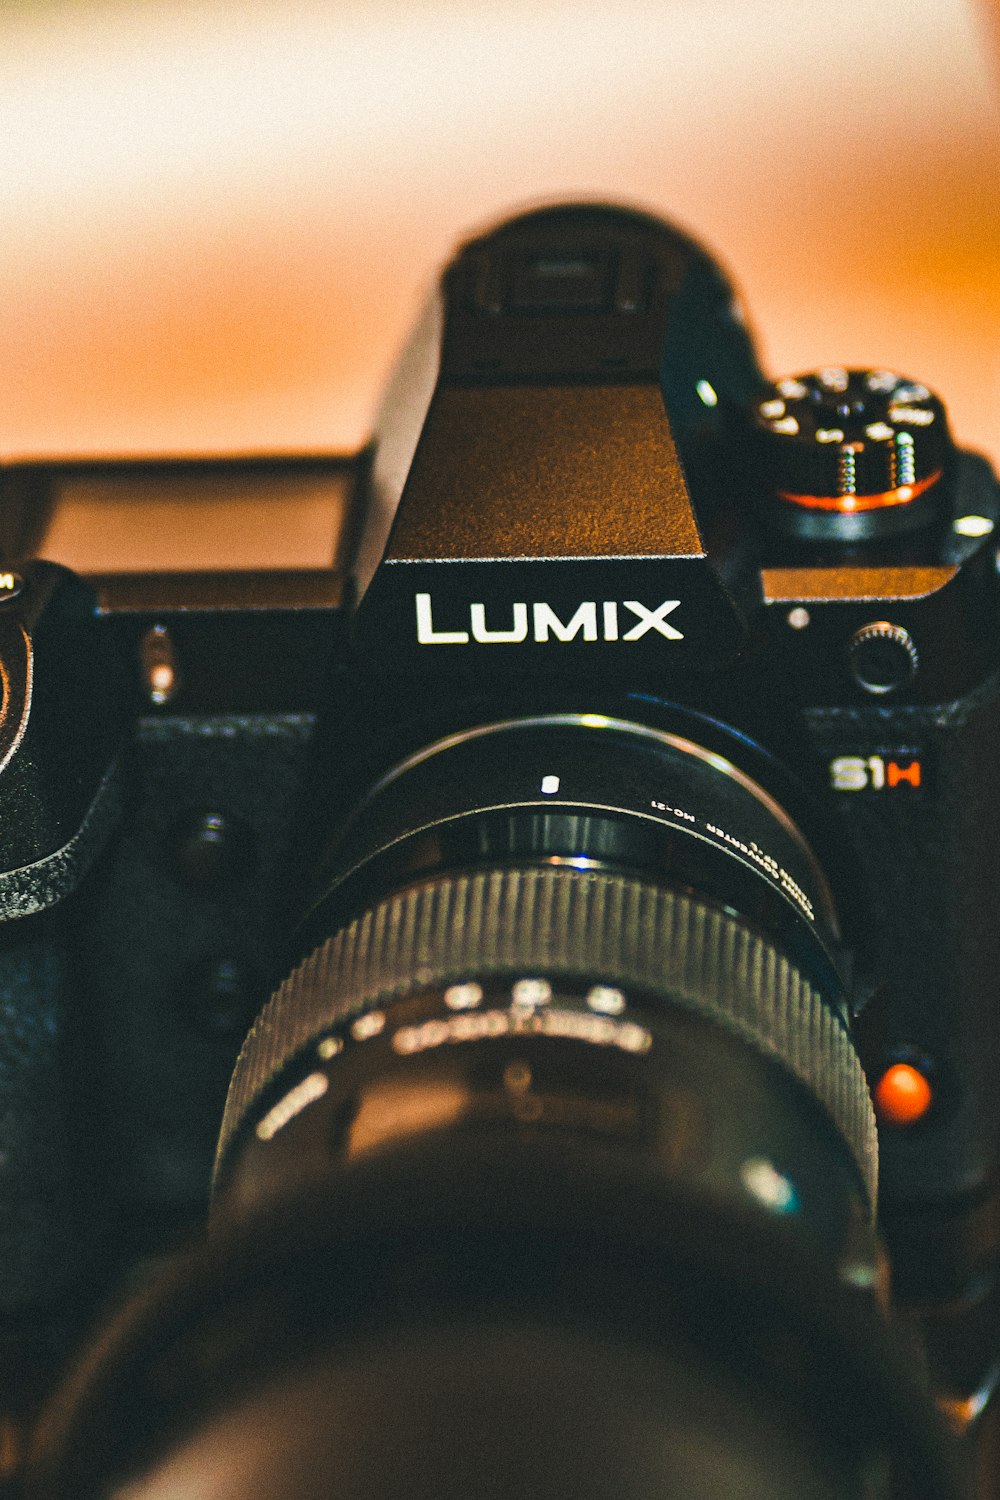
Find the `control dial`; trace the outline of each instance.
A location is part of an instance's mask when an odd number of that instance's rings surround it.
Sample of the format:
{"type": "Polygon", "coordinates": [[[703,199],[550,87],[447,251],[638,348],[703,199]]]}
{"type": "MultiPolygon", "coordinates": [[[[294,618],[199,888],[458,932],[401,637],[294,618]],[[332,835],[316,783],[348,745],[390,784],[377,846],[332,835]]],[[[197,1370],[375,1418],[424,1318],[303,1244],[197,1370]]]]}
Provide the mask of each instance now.
{"type": "Polygon", "coordinates": [[[892,692],[910,680],[918,668],[919,659],[915,644],[906,629],[887,621],[875,621],[859,629],[852,638],[849,649],[849,659],[852,673],[860,686],[869,693],[880,695],[892,692]]]}
{"type": "Polygon", "coordinates": [[[759,463],[766,485],[776,498],[781,523],[799,535],[844,540],[883,535],[924,524],[936,510],[934,489],[946,466],[951,444],[943,404],[925,386],[888,371],[829,368],[776,381],[763,392],[752,409],[759,463]]]}

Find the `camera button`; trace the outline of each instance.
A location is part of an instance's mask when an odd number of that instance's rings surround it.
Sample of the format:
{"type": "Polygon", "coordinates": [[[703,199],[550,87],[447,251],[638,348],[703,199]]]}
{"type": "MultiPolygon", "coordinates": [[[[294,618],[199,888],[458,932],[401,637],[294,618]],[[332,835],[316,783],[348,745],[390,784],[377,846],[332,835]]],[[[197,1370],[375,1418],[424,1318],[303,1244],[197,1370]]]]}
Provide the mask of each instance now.
{"type": "Polygon", "coordinates": [[[784,529],[811,539],[853,541],[918,529],[936,518],[941,504],[939,485],[949,465],[952,447],[943,404],[925,386],[887,371],[848,369],[836,366],[777,381],[760,392],[751,414],[757,467],[774,503],[773,516],[784,529]]]}
{"type": "Polygon", "coordinates": [[[217,890],[239,881],[251,872],[255,863],[252,830],[240,819],[212,810],[185,815],[174,829],[171,844],[172,861],[175,874],[185,886],[206,890],[217,890]]]}
{"type": "Polygon", "coordinates": [[[886,621],[876,621],[862,627],[853,635],[849,647],[849,664],[854,679],[863,690],[874,695],[886,695],[907,684],[915,675],[919,662],[916,646],[908,632],[903,628],[886,621]]]}
{"type": "Polygon", "coordinates": [[[874,1089],[874,1101],[877,1118],[880,1124],[898,1127],[914,1124],[928,1113],[934,1098],[934,1092],[925,1074],[911,1063],[897,1062],[887,1068],[874,1089]]]}

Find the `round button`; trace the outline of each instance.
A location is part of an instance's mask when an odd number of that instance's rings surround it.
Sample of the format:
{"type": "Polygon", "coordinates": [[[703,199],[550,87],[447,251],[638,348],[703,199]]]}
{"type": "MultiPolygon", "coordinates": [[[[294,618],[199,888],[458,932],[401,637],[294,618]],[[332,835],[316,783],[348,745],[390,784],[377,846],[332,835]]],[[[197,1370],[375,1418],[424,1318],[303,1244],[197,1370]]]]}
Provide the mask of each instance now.
{"type": "Polygon", "coordinates": [[[855,680],[866,692],[876,695],[885,695],[903,686],[913,678],[919,663],[917,649],[909,633],[903,628],[886,621],[875,621],[861,628],[852,637],[849,648],[850,667],[855,680]]]}
{"type": "Polygon", "coordinates": [[[934,1098],[933,1089],[925,1074],[912,1063],[898,1062],[886,1069],[874,1090],[874,1101],[877,1118],[881,1124],[901,1127],[913,1124],[928,1113],[934,1098]]]}
{"type": "Polygon", "coordinates": [[[887,534],[924,523],[936,508],[929,496],[943,474],[952,447],[942,402],[923,385],[888,371],[831,367],[774,382],[758,399],[753,410],[758,465],[786,526],[804,536],[844,540],[887,534]]]}
{"type": "Polygon", "coordinates": [[[241,879],[249,873],[253,865],[253,839],[251,831],[243,821],[216,810],[197,812],[183,816],[173,830],[172,852],[175,871],[186,885],[208,889],[217,889],[241,879]]]}

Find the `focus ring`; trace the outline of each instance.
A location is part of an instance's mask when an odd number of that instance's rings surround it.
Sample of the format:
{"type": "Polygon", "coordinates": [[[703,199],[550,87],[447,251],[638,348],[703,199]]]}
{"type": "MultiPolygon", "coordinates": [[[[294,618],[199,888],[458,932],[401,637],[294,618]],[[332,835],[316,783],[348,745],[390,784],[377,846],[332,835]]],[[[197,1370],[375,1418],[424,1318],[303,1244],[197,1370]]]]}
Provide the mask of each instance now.
{"type": "Polygon", "coordinates": [[[670,1001],[711,1019],[778,1062],[819,1100],[851,1151],[873,1208],[876,1194],[877,1155],[875,1121],[865,1077],[845,1028],[814,986],[780,951],[732,914],[694,896],[615,875],[552,867],[496,870],[442,877],[400,892],[378,903],[314,950],[283,983],[262,1012],[244,1044],[230,1086],[219,1145],[218,1163],[262,1092],[300,1051],[331,1027],[364,1010],[427,987],[494,974],[592,977],[605,983],[657,991],[670,1001]]]}

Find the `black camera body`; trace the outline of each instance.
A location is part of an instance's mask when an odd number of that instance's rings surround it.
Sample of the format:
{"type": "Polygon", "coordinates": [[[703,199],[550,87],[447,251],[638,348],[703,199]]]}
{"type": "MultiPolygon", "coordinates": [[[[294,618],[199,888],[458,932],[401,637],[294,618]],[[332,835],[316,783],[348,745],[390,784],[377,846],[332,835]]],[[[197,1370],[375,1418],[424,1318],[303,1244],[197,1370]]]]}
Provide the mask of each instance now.
{"type": "MultiPolygon", "coordinates": [[[[524,215],[463,247],[403,356],[368,448],[358,459],[20,466],[6,472],[0,610],[4,698],[0,729],[0,1074],[6,1103],[0,1164],[0,1288],[10,1365],[36,1366],[39,1387],[108,1282],[204,1214],[218,1127],[235,1064],[215,1178],[218,1198],[254,1214],[279,1175],[309,1174],[317,1146],[304,1136],[318,1057],[332,1068],[376,997],[404,993],[398,970],[413,963],[424,986],[466,983],[473,899],[450,885],[439,937],[372,938],[366,969],[344,946],[380,896],[493,871],[498,930],[524,908],[530,870],[538,943],[489,970],[515,977],[507,1036],[541,1033],[544,1010],[518,983],[576,981],[598,908],[570,910],[587,880],[605,904],[648,871],[778,945],[831,1037],[812,1055],[786,1041],[787,1015],[770,1000],[748,1021],[733,1000],[724,1023],[819,1101],[848,1146],[839,1170],[858,1203],[816,1234],[840,1256],[875,1216],[874,1125],[837,1052],[851,1034],[878,1102],[878,1210],[899,1297],[921,1309],[937,1393],[967,1418],[985,1404],[996,1343],[1000,929],[986,906],[1000,879],[1000,802],[992,787],[1000,733],[1000,597],[994,536],[1000,496],[988,463],[951,445],[941,404],[920,384],[885,372],[834,368],[767,384],[729,282],[691,240],[642,213],[575,205],[524,215]],[[303,525],[301,554],[276,542],[277,567],[183,553],[164,566],[156,536],[196,535],[205,515],[271,545],[303,525]],[[342,999],[321,1024],[311,1012],[318,953],[340,965],[342,999]],[[125,539],[126,567],[86,554],[93,534],[125,539]],[[254,1015],[273,986],[279,990],[235,1063],[254,1015]]],[[[643,1018],[615,1021],[620,987],[653,985],[658,959],[634,955],[616,971],[602,948],[602,984],[576,997],[601,1047],[643,1051],[643,1018]]],[[[397,1055],[456,1051],[463,1037],[441,1009],[392,1032],[397,1055]]],[[[446,989],[445,1008],[483,1005],[446,989]]],[[[523,1088],[504,1074],[524,1125],[523,1088]]]]}

